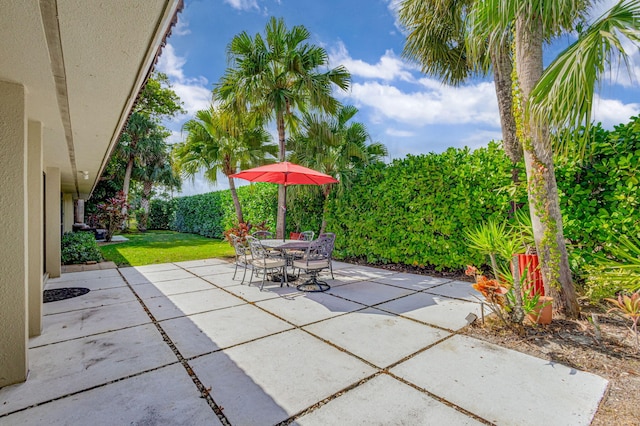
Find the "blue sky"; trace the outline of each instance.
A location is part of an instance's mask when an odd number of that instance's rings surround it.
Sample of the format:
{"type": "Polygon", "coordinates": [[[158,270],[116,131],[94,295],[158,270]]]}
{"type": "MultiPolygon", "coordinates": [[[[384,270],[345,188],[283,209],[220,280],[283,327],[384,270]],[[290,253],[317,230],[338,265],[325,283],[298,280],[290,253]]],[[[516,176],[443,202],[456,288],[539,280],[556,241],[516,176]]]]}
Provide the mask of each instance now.
{"type": "MultiPolygon", "coordinates": [[[[352,86],[349,92],[335,92],[341,103],[355,105],[360,111],[353,119],[365,124],[373,140],[386,144],[391,159],[413,154],[444,151],[449,147],[479,147],[501,137],[497,105],[492,79],[478,79],[456,88],[443,85],[434,77],[422,74],[417,67],[401,57],[405,38],[397,24],[395,12],[396,0],[185,0],[185,7],[160,58],[157,69],[168,74],[174,89],[181,98],[188,113],[164,124],[173,131],[171,142],[182,140],[181,127],[197,110],[207,108],[211,99],[211,89],[223,74],[226,67],[226,47],[233,36],[243,31],[253,35],[263,32],[267,21],[272,16],[284,18],[287,26],[304,25],[312,35],[312,42],[324,47],[330,54],[331,67],[343,64],[352,73],[352,86]]],[[[636,48],[632,57],[635,77],[615,66],[603,85],[595,102],[595,120],[610,128],[640,113],[640,54],[636,48]]],[[[227,188],[226,178],[218,179],[218,185],[209,184],[199,175],[194,180],[184,182],[182,194],[189,195],[227,188]]],[[[564,37],[548,48],[549,56],[565,47],[571,38],[564,37]]],[[[603,10],[614,1],[606,0],[598,8],[603,10]]]]}

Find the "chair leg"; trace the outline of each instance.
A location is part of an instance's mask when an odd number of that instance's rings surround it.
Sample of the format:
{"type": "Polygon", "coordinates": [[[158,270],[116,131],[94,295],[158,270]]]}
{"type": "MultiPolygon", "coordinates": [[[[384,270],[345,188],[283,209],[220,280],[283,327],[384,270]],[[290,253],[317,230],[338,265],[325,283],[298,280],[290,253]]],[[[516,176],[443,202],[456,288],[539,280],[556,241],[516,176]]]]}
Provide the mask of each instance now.
{"type": "Polygon", "coordinates": [[[232,278],[232,280],[235,280],[235,278],[238,266],[237,260],[236,260],[234,272],[234,274],[232,278]]]}
{"type": "Polygon", "coordinates": [[[248,285],[249,286],[251,286],[252,278],[253,280],[254,269],[255,269],[252,264],[251,273],[250,279],[248,285]]]}
{"type": "Polygon", "coordinates": [[[241,282],[241,286],[244,282],[244,280],[246,276],[246,273],[248,266],[247,264],[244,264],[244,269],[243,276],[241,282]]]}
{"type": "Polygon", "coordinates": [[[332,263],[333,262],[329,261],[330,270],[332,278],[333,279],[335,279],[333,274],[332,263]]]}
{"type": "Polygon", "coordinates": [[[266,276],[266,269],[267,268],[263,269],[263,273],[262,282],[260,287],[260,291],[264,290],[263,289],[264,284],[266,276]]]}

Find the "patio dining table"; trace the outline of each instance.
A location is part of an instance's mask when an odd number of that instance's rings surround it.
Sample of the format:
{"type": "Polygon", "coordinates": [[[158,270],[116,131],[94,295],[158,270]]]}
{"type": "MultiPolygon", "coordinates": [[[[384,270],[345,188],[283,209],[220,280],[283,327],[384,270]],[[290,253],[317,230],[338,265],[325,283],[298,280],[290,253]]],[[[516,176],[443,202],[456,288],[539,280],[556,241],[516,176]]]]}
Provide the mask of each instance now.
{"type": "MultiPolygon", "coordinates": [[[[291,251],[296,250],[300,250],[304,251],[308,248],[311,241],[297,240],[285,239],[287,240],[277,239],[265,239],[260,241],[264,247],[282,252],[283,256],[286,260],[288,266],[291,266],[294,258],[291,251]]],[[[288,275],[288,281],[295,281],[296,277],[292,275],[288,275]]],[[[279,277],[277,279],[279,282],[279,277]]]]}

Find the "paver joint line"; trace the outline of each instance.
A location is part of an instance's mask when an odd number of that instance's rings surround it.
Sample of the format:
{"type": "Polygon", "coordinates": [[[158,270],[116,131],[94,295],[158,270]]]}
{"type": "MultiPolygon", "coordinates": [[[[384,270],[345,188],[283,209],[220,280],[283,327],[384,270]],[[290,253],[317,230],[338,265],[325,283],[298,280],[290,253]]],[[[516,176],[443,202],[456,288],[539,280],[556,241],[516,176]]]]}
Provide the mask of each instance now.
{"type": "MultiPolygon", "coordinates": [[[[397,380],[417,390],[426,394],[430,397],[460,412],[465,415],[478,421],[484,424],[489,425],[495,426],[495,424],[455,404],[412,383],[390,372],[385,370],[385,373],[397,380]]],[[[450,338],[451,336],[447,337],[450,338]]]]}
{"type": "Polygon", "coordinates": [[[204,386],[191,367],[186,359],[182,355],[168,335],[145,304],[141,297],[137,293],[127,280],[127,278],[118,270],[118,271],[137,299],[151,320],[154,325],[160,333],[163,339],[171,349],[201,394],[201,398],[205,399],[220,421],[223,425],[227,426],[231,425],[219,405],[212,398],[208,389],[204,386]]]}

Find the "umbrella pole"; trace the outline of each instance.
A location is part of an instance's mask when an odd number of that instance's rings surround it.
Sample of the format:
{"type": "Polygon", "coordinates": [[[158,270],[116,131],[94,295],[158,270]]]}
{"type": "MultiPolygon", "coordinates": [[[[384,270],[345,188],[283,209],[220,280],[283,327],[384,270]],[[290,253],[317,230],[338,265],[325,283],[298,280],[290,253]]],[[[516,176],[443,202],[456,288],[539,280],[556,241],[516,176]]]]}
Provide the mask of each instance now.
{"type": "Polygon", "coordinates": [[[286,210],[287,201],[286,197],[287,191],[287,187],[288,186],[284,185],[284,211],[283,230],[283,242],[285,241],[286,237],[286,227],[287,209],[286,210]]]}

